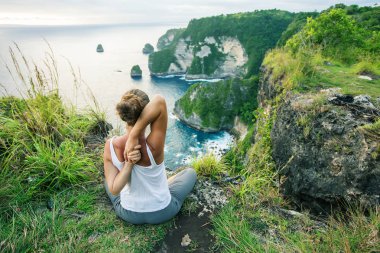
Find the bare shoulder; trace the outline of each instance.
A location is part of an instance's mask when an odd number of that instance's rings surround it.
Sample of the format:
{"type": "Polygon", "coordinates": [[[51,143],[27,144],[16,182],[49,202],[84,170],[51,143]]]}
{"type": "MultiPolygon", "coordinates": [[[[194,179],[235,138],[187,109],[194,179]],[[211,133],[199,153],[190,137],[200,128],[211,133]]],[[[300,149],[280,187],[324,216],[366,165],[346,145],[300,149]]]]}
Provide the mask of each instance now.
{"type": "Polygon", "coordinates": [[[164,105],[166,105],[166,102],[165,97],[160,94],[156,94],[153,98],[153,100],[157,103],[164,105]]]}

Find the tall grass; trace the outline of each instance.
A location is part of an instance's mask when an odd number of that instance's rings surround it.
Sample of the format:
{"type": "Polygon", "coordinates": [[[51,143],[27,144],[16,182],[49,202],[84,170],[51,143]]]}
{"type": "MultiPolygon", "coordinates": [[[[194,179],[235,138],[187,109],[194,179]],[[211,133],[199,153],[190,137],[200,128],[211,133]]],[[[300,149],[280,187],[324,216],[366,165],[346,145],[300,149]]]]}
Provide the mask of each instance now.
{"type": "MultiPolygon", "coordinates": [[[[268,52],[262,66],[266,69],[264,80],[270,79],[263,85],[273,85],[263,90],[270,90],[274,98],[268,100],[254,112],[255,118],[255,127],[254,140],[243,156],[232,152],[227,155],[226,160],[238,165],[243,163],[239,173],[245,175],[246,180],[232,189],[233,194],[228,205],[213,217],[214,233],[217,239],[217,243],[228,252],[377,252],[380,248],[379,230],[380,226],[380,214],[377,206],[369,210],[354,206],[337,210],[334,214],[327,217],[315,217],[303,211],[294,215],[283,214],[277,210],[295,209],[295,205],[291,205],[280,193],[281,181],[287,179],[279,176],[279,169],[272,157],[272,145],[271,135],[272,127],[275,122],[277,110],[289,93],[311,92],[307,95],[315,101],[305,108],[297,123],[304,128],[303,134],[307,137],[310,133],[310,122],[316,111],[327,98],[322,95],[314,94],[317,89],[333,87],[341,87],[343,93],[354,94],[368,94],[376,97],[379,92],[379,84],[378,80],[364,81],[358,78],[357,74],[366,73],[376,75],[378,61],[371,54],[368,62],[365,57],[359,62],[341,65],[340,60],[329,58],[323,55],[319,47],[305,47],[296,52],[292,52],[285,48],[277,48],[268,52]]],[[[379,136],[379,121],[372,124],[366,125],[360,128],[363,133],[377,140],[379,136]]],[[[379,157],[379,147],[370,154],[374,157],[379,157]]]]}
{"type": "Polygon", "coordinates": [[[104,124],[104,114],[100,112],[98,108],[90,109],[90,113],[81,113],[73,106],[69,107],[64,104],[59,92],[59,77],[57,65],[52,50],[46,54],[43,66],[39,66],[27,59],[16,43],[15,46],[10,48],[10,54],[13,62],[12,66],[6,66],[15,81],[15,85],[21,84],[18,97],[7,96],[0,99],[0,179],[3,183],[0,187],[1,196],[2,200],[0,204],[0,214],[8,218],[12,216],[14,204],[21,205],[33,199],[37,199],[46,197],[53,192],[75,184],[95,180],[98,175],[93,157],[85,150],[86,138],[90,135],[95,133],[99,124],[104,124]]]}
{"type": "MultiPolygon", "coordinates": [[[[93,104],[91,108],[79,111],[75,106],[64,103],[59,92],[59,77],[57,65],[52,50],[48,52],[42,66],[38,66],[24,56],[16,44],[10,51],[13,61],[13,66],[6,66],[12,75],[16,84],[22,84],[18,97],[8,96],[0,98],[0,252],[147,252],[152,251],[157,242],[163,239],[171,221],[161,225],[132,226],[117,218],[104,189],[102,178],[102,144],[108,129],[104,114],[90,91],[88,104],[93,104]]],[[[74,89],[81,88],[81,78],[75,72],[71,65],[74,89]]]]}
{"type": "Polygon", "coordinates": [[[208,177],[217,178],[224,172],[226,172],[227,168],[225,164],[221,161],[220,161],[211,153],[209,153],[198,159],[194,159],[191,164],[199,176],[203,176],[208,177]]]}
{"type": "Polygon", "coordinates": [[[345,214],[338,214],[319,221],[315,221],[306,214],[300,214],[296,216],[287,216],[275,209],[271,209],[263,207],[259,207],[251,209],[241,209],[237,203],[232,202],[224,207],[218,215],[213,218],[214,232],[217,237],[217,243],[221,246],[228,252],[337,252],[351,252],[364,253],[377,252],[380,247],[379,231],[380,221],[380,214],[378,208],[370,210],[368,215],[359,207],[350,207],[345,214]]]}

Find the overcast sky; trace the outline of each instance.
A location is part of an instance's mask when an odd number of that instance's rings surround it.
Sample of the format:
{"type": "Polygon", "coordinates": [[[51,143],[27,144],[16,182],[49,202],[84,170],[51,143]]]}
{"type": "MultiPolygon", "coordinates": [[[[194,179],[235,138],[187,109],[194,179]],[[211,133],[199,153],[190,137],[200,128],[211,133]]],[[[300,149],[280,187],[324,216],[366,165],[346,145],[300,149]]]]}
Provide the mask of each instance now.
{"type": "Polygon", "coordinates": [[[249,0],[149,0],[52,0],[0,0],[0,24],[55,25],[88,24],[130,23],[185,24],[193,18],[222,14],[251,11],[258,9],[271,9],[275,8],[292,11],[307,11],[322,10],[337,3],[365,5],[370,5],[379,4],[379,0],[375,1],[365,0],[348,1],[318,0],[284,0],[282,1],[266,0],[259,1],[249,0]]]}

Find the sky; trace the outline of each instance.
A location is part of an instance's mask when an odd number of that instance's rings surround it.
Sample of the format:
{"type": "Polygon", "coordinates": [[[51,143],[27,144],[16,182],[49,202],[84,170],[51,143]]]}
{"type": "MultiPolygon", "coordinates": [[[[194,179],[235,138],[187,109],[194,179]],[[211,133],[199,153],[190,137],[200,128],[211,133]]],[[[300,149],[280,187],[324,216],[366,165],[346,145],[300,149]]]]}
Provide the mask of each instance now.
{"type": "Polygon", "coordinates": [[[281,9],[291,11],[320,11],[338,3],[343,3],[347,5],[356,4],[362,6],[367,6],[380,5],[379,0],[345,0],[336,1],[330,0],[285,0],[281,1],[269,0],[256,1],[252,0],[151,0],[60,0],[0,0],[0,24],[39,25],[71,25],[96,24],[186,24],[193,18],[203,17],[222,14],[251,11],[261,9],[281,9]]]}

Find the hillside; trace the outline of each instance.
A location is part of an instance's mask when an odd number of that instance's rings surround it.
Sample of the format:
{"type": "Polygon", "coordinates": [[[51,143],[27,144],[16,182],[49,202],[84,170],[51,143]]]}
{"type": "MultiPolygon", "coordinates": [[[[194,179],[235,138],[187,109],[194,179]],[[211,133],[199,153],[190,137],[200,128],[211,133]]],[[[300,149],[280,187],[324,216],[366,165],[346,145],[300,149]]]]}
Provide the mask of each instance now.
{"type": "Polygon", "coordinates": [[[222,130],[231,130],[234,126],[235,117],[239,117],[246,124],[253,120],[251,115],[244,115],[242,112],[256,109],[257,104],[255,104],[258,81],[257,77],[245,80],[239,79],[234,79],[226,80],[215,83],[200,83],[192,85],[188,90],[184,96],[175,103],[174,113],[178,116],[180,120],[188,124],[192,127],[207,132],[216,132],[222,130]]]}
{"type": "Polygon", "coordinates": [[[356,21],[357,17],[349,16],[344,8],[332,8],[316,18],[308,20],[300,31],[286,42],[284,46],[274,49],[267,53],[261,68],[258,96],[258,108],[254,111],[255,121],[250,134],[225,156],[223,163],[238,175],[247,175],[246,181],[236,189],[232,200],[214,219],[217,242],[229,251],[250,252],[372,252],[379,248],[378,228],[380,223],[380,215],[378,209],[380,202],[380,124],[380,103],[379,52],[369,41],[375,40],[379,34],[370,29],[363,30],[364,26],[356,21]],[[341,49],[342,43],[346,50],[341,49]]]}
{"type": "MultiPolygon", "coordinates": [[[[283,32],[258,64],[259,72],[255,76],[255,60],[247,61],[247,78],[233,78],[214,83],[195,83],[176,104],[176,112],[182,121],[188,121],[188,116],[198,115],[198,128],[229,129],[234,119],[239,117],[248,127],[248,134],[219,160],[210,154],[193,161],[191,165],[197,171],[198,179],[192,195],[187,198],[178,216],[163,224],[155,225],[131,225],[117,218],[104,189],[102,152],[105,139],[110,130],[103,113],[96,107],[81,111],[64,103],[58,90],[58,74],[53,55],[47,54],[44,62],[48,71],[28,61],[19,51],[11,50],[18,77],[28,91],[24,98],[0,97],[0,252],[157,252],[156,247],[162,245],[163,252],[172,252],[163,241],[166,235],[177,237],[173,242],[178,248],[186,234],[197,233],[184,251],[229,252],[344,252],[367,253],[378,252],[380,248],[380,25],[380,8],[338,5],[310,18],[307,13],[288,20],[291,25],[281,28],[283,32]],[[193,231],[177,230],[183,225],[198,224],[193,231]],[[200,237],[212,244],[208,249],[202,248],[200,237]],[[20,73],[23,68],[30,73],[20,73]]],[[[161,61],[177,59],[170,51],[176,48],[187,30],[169,30],[157,46],[166,56],[161,61]]],[[[288,16],[294,14],[278,11],[266,11],[246,14],[264,16],[270,13],[288,16]]],[[[245,13],[214,17],[218,22],[225,17],[240,17],[244,20],[245,13]]],[[[201,27],[194,27],[191,34],[195,35],[198,28],[200,40],[204,40],[201,27]]]]}
{"type": "Polygon", "coordinates": [[[285,11],[275,10],[268,10],[266,11],[260,11],[216,16],[212,17],[191,20],[186,29],[172,30],[167,31],[170,36],[165,36],[160,39],[158,48],[161,50],[150,55],[149,60],[149,68],[152,75],[186,74],[186,78],[190,79],[207,78],[244,77],[257,73],[265,52],[269,49],[275,46],[282,33],[293,19],[294,14],[285,11]],[[170,37],[169,39],[165,46],[161,46],[162,42],[170,37]]]}

